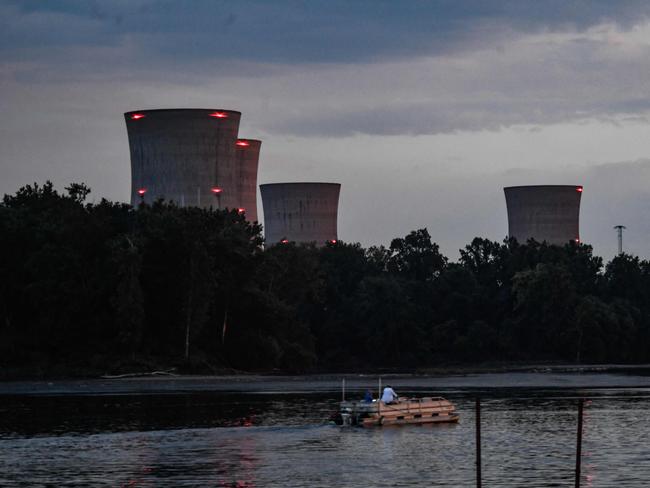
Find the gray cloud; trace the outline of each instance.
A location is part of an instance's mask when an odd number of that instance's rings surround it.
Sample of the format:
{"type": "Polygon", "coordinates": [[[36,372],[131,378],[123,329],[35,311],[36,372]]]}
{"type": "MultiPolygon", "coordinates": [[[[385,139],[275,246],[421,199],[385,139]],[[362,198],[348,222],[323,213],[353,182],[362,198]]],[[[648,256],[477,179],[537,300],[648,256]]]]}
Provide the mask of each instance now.
{"type": "MultiPolygon", "coordinates": [[[[355,134],[380,135],[416,135],[452,133],[462,131],[498,130],[505,127],[516,125],[538,124],[542,125],[589,119],[598,119],[615,124],[619,123],[617,115],[630,113],[634,114],[650,112],[650,100],[633,98],[592,105],[576,99],[568,104],[561,101],[548,102],[543,107],[525,100],[445,103],[427,103],[380,107],[347,113],[319,114],[285,120],[279,123],[276,121],[266,129],[271,133],[290,134],[308,137],[343,137],[355,134]]],[[[638,115],[634,118],[623,119],[649,122],[649,115],[638,115]]]]}
{"type": "MultiPolygon", "coordinates": [[[[235,2],[195,1],[183,3],[158,0],[104,2],[67,0],[59,2],[14,1],[0,5],[0,81],[10,93],[12,83],[42,85],[110,82],[154,91],[162,85],[217,94],[219,99],[235,99],[235,109],[245,104],[237,98],[292,108],[260,116],[258,128],[266,133],[304,136],[339,137],[358,133],[383,135],[448,133],[458,131],[493,130],[517,124],[547,124],[590,118],[614,120],[617,116],[645,117],[650,105],[649,33],[639,42],[632,28],[644,25],[650,4],[640,1],[489,1],[341,2],[257,2],[250,0],[235,2]]],[[[154,97],[142,95],[142,103],[154,97]]]]}
{"type": "Polygon", "coordinates": [[[103,2],[97,0],[44,2],[25,0],[4,2],[2,13],[0,44],[3,56],[28,56],[35,60],[45,48],[76,45],[107,47],[135,43],[140,53],[133,61],[162,65],[177,57],[186,62],[226,59],[279,62],[286,64],[309,62],[366,62],[380,59],[413,57],[452,53],[510,38],[517,33],[527,34],[548,31],[581,31],[604,22],[613,22],[625,27],[641,22],[650,12],[650,4],[642,0],[599,0],[583,1],[549,0],[542,2],[531,0],[451,0],[396,2],[387,0],[345,1],[289,1],[277,2],[242,0],[237,2],[200,0],[181,2],[166,0],[143,0],[103,2]]]}
{"type": "Polygon", "coordinates": [[[650,109],[650,65],[644,61],[650,57],[650,26],[634,31],[621,31],[610,25],[579,34],[543,34],[520,39],[499,49],[489,48],[456,55],[353,66],[340,65],[317,69],[310,75],[302,74],[294,79],[288,74],[277,81],[271,76],[263,80],[266,89],[296,109],[274,117],[265,127],[270,133],[309,136],[340,137],[357,133],[382,135],[447,133],[459,131],[494,130],[518,124],[551,124],[589,119],[597,119],[615,123],[622,117],[645,120],[650,109]]]}

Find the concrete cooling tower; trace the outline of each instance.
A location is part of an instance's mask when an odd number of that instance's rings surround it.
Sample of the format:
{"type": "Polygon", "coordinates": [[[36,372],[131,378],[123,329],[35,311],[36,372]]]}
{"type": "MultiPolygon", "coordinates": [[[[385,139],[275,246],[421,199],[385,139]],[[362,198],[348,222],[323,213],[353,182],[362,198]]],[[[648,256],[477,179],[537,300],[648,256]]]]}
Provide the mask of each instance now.
{"type": "Polygon", "coordinates": [[[583,190],[583,186],[569,185],[538,185],[536,186],[517,186],[504,188],[508,215],[509,237],[514,238],[520,243],[526,243],[528,239],[534,239],[539,242],[545,241],[550,244],[563,245],[571,241],[580,242],[579,225],[580,202],[583,190]]]}
{"type": "Polygon", "coordinates": [[[250,181],[256,179],[259,150],[259,141],[251,141],[248,146],[237,146],[240,112],[216,109],[163,109],[159,110],[144,110],[125,113],[131,157],[132,182],[131,203],[135,205],[142,201],[151,202],[160,198],[176,202],[179,206],[190,206],[238,209],[247,210],[249,220],[257,214],[255,200],[250,198],[250,181]],[[254,147],[249,154],[247,147],[254,147]]]}
{"type": "Polygon", "coordinates": [[[285,241],[304,243],[314,242],[322,247],[327,241],[337,241],[337,219],[340,184],[334,183],[277,183],[260,185],[264,212],[265,234],[267,245],[273,245],[285,241]]]}
{"type": "Polygon", "coordinates": [[[237,167],[239,171],[238,177],[240,200],[240,206],[237,208],[243,208],[246,214],[247,220],[253,222],[258,220],[257,211],[257,178],[261,141],[252,139],[239,139],[236,143],[236,157],[237,167]]]}

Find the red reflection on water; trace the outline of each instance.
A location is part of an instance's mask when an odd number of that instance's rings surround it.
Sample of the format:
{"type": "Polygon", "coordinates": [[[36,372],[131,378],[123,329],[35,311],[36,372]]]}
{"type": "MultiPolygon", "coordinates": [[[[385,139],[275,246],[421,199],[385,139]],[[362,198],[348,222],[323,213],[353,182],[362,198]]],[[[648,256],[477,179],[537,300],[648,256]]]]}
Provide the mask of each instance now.
{"type": "Polygon", "coordinates": [[[254,425],[254,420],[253,416],[249,416],[234,420],[228,424],[229,426],[234,427],[250,427],[254,425]]]}
{"type": "MultiPolygon", "coordinates": [[[[128,481],[120,484],[120,488],[125,488],[141,486],[144,482],[141,476],[137,478],[128,481]]],[[[142,468],[142,473],[148,474],[152,472],[153,472],[153,468],[146,466],[142,468]]]]}
{"type": "MultiPolygon", "coordinates": [[[[594,482],[596,478],[597,477],[593,474],[587,473],[584,477],[585,483],[584,487],[585,486],[589,488],[594,486],[594,482]]],[[[587,467],[593,467],[593,465],[589,466],[587,467]]]]}
{"type": "MultiPolygon", "coordinates": [[[[234,441],[229,447],[229,451],[236,455],[239,465],[235,465],[228,463],[221,472],[231,474],[231,480],[220,480],[218,486],[232,488],[252,488],[256,486],[255,481],[255,475],[258,468],[257,463],[257,445],[254,438],[244,436],[234,441]]],[[[246,421],[252,422],[252,416],[240,418],[241,425],[246,425],[246,421]]],[[[217,464],[221,464],[223,461],[217,459],[217,464]]]]}

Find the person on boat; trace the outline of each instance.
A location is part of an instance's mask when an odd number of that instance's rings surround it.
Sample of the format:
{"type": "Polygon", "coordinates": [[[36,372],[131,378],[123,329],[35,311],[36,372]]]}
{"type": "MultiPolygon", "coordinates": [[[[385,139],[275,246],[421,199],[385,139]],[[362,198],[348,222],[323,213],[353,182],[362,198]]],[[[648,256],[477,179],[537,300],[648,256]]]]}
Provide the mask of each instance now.
{"type": "Polygon", "coordinates": [[[370,389],[367,389],[365,393],[363,401],[367,403],[371,403],[373,402],[373,398],[372,393],[370,389]]]}
{"type": "Polygon", "coordinates": [[[389,404],[398,402],[399,398],[396,393],[389,384],[384,389],[382,394],[381,401],[385,403],[385,404],[389,404]]]}

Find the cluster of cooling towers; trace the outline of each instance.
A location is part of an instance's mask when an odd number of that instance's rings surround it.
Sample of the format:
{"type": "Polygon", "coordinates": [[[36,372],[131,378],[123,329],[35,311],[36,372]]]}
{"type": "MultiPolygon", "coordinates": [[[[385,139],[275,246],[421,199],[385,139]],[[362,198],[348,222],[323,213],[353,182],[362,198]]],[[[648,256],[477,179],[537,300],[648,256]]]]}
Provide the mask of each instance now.
{"type": "MultiPolygon", "coordinates": [[[[235,210],[245,214],[248,221],[257,221],[257,179],[261,140],[243,139],[238,136],[241,113],[236,111],[207,109],[165,109],[129,112],[125,114],[130,147],[132,178],[131,204],[136,205],[141,201],[152,202],[160,198],[185,206],[209,207],[235,210]]],[[[266,243],[271,244],[283,242],[314,242],[318,245],[337,241],[337,221],[340,184],[330,183],[273,183],[260,186],[264,210],[266,243]]]]}
{"type": "MultiPolygon", "coordinates": [[[[143,201],[151,202],[160,198],[185,206],[191,206],[236,209],[251,221],[257,221],[257,177],[261,140],[243,139],[238,136],[241,113],[236,111],[207,109],[164,109],[129,112],[125,114],[131,155],[132,183],[131,201],[134,206],[143,201]]],[[[274,183],[260,185],[264,211],[264,225],[266,241],[270,245],[282,242],[313,242],[320,245],[337,240],[337,221],[340,183],[274,183]]],[[[509,235],[524,243],[529,239],[561,245],[571,241],[579,242],[579,215],[582,186],[567,185],[509,187],[504,189],[508,213],[509,235]]]]}

